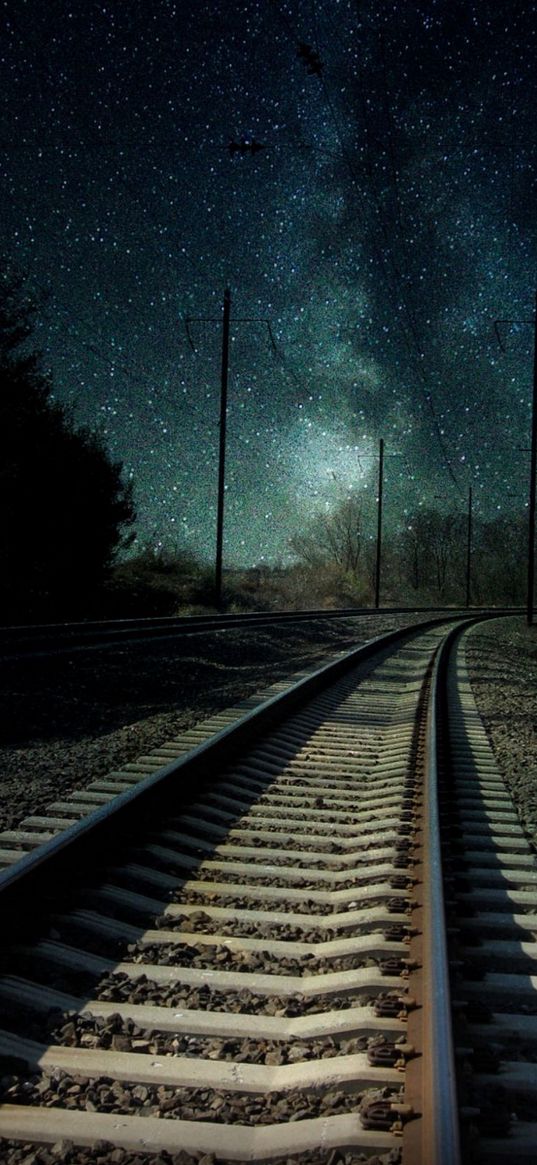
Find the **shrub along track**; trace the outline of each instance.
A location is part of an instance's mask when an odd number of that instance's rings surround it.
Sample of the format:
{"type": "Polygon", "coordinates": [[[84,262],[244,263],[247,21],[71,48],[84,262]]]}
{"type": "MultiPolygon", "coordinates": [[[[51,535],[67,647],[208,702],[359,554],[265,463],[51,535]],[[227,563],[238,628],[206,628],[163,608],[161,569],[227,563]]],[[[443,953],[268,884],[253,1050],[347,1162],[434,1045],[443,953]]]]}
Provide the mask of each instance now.
{"type": "MultiPolygon", "coordinates": [[[[274,697],[233,732],[225,715],[211,723],[218,736],[199,745],[201,727],[50,808],[49,813],[0,838],[6,863],[4,909],[13,938],[0,983],[3,1017],[4,1103],[0,1111],[3,1161],[22,1162],[32,1141],[63,1147],[66,1161],[172,1160],[248,1160],[359,1161],[363,1154],[406,1165],[455,1165],[459,1149],[445,1004],[447,987],[434,798],[427,789],[425,715],[431,662],[446,629],[433,628],[359,654],[330,688],[316,672],[290,696],[298,708],[275,728],[281,697],[274,697]]],[[[468,1136],[474,1146],[481,1112],[474,1097],[468,1136]]]]}

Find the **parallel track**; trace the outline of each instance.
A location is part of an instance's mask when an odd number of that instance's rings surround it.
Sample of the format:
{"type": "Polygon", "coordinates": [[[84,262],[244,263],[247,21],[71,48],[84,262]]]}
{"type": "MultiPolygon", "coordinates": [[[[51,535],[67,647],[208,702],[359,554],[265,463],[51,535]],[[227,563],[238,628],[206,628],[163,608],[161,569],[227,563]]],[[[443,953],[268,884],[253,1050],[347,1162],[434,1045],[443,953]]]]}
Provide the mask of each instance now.
{"type": "MultiPolygon", "coordinates": [[[[356,1161],[373,1154],[409,1165],[457,1165],[460,1158],[455,1064],[463,1103],[463,1151],[475,1153],[479,1137],[493,1155],[472,1076],[471,1104],[463,1089],[475,1067],[457,1032],[453,1055],[441,866],[436,785],[437,699],[429,697],[433,660],[447,628],[390,636],[339,661],[334,678],[326,667],[243,717],[237,729],[220,716],[208,726],[216,735],[200,743],[195,731],[99,782],[0,838],[5,868],[0,905],[13,935],[0,983],[4,1030],[0,1045],[9,1072],[0,1121],[6,1163],[15,1159],[16,1145],[69,1139],[79,1146],[105,1141],[153,1156],[163,1149],[227,1161],[356,1161]]],[[[450,952],[457,977],[462,962],[450,952]]],[[[450,910],[458,906],[449,883],[450,910]]],[[[446,760],[441,769],[452,787],[446,760]]]]}
{"type": "Polygon", "coordinates": [[[446,877],[446,898],[450,940],[451,992],[454,1010],[457,1078],[462,1116],[462,1136],[465,1162],[480,1161],[490,1165],[529,1165],[537,1160],[537,866],[534,841],[526,831],[497,765],[473,697],[465,660],[465,641],[463,637],[447,665],[438,718],[444,727],[443,736],[440,810],[446,877]]]}
{"type": "MultiPolygon", "coordinates": [[[[427,608],[402,607],[398,608],[348,608],[330,611],[319,609],[301,611],[251,612],[228,614],[137,618],[6,627],[0,627],[0,659],[5,660],[40,655],[61,655],[73,652],[111,649],[130,644],[153,640],[157,641],[229,630],[254,628],[282,624],[297,624],[319,620],[370,617],[376,615],[420,615],[424,618],[433,617],[434,612],[427,608]]],[[[436,613],[446,612],[449,617],[458,613],[453,608],[435,608],[436,613]]],[[[517,609],[513,608],[510,613],[516,613],[517,609]]]]}

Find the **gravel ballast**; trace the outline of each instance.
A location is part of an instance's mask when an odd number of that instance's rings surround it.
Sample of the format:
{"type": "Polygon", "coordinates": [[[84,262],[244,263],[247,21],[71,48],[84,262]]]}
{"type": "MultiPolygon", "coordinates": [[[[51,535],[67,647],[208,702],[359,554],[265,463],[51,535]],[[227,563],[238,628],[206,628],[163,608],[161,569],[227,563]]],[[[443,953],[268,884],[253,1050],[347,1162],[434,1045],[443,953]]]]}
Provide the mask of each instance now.
{"type": "MultiPolygon", "coordinates": [[[[1,786],[3,828],[13,826],[29,813],[43,813],[49,803],[164,742],[187,728],[282,677],[356,644],[359,627],[362,641],[395,625],[392,616],[384,622],[339,620],[312,631],[281,629],[227,633],[180,645],[139,650],[49,661],[26,661],[27,676],[19,664],[7,669],[2,697],[10,726],[5,738],[6,771],[1,786]]],[[[537,837],[537,797],[535,739],[537,728],[537,636],[517,618],[479,627],[469,641],[468,660],[475,696],[499,762],[529,831],[537,837]]],[[[331,1093],[273,1094],[270,1105],[256,1097],[247,1100],[214,1091],[174,1090],[71,1077],[37,1078],[22,1092],[14,1080],[5,1100],[39,1104],[44,1096],[52,1106],[67,1089],[72,1108],[153,1115],[160,1111],[170,1120],[189,1112],[192,1120],[210,1120],[258,1125],[359,1110],[361,1093],[335,1090],[331,1093]]],[[[64,1143],[41,1150],[31,1157],[32,1165],[109,1165],[146,1165],[145,1157],[102,1145],[87,1151],[64,1143]]],[[[237,1009],[289,1016],[322,1009],[322,1001],[256,996],[245,990],[233,997],[237,1009]]],[[[227,1058],[236,1056],[234,1043],[185,1038],[176,1046],[162,1035],[157,1046],[158,1053],[227,1058]]],[[[221,992],[175,985],[160,989],[160,1004],[210,1009],[223,1006],[221,992]]],[[[55,1037],[65,1045],[106,1046],[105,1025],[91,1021],[63,1023],[55,1037]]],[[[113,974],[100,984],[101,999],[141,1001],[150,986],[144,976],[134,983],[113,974]]],[[[293,1049],[303,1059],[364,1051],[370,1041],[360,1038],[337,1044],[328,1039],[293,1049]]],[[[246,1045],[244,1058],[269,1065],[289,1062],[290,1048],[266,1041],[262,1048],[246,1045]]],[[[306,968],[309,974],[374,964],[378,961],[351,956],[327,962],[313,957],[306,968]]],[[[349,1165],[362,1160],[360,1153],[297,1156],[295,1165],[349,1165]]],[[[165,944],[129,949],[134,962],[175,962],[165,944]]],[[[204,947],[179,947],[178,959],[203,968],[210,956],[204,947]]],[[[234,955],[222,947],[222,959],[252,971],[260,955],[234,955]]],[[[9,1165],[29,1165],[22,1146],[0,1144],[9,1165]]],[[[119,1019],[111,1036],[120,1041],[120,1050],[129,1051],[132,1032],[119,1019]]],[[[150,1165],[190,1165],[196,1157],[163,1154],[150,1165]]],[[[293,960],[272,959],[272,971],[298,974],[293,960]]],[[[340,1008],[367,1001],[368,992],[342,995],[340,1008]]],[[[398,1161],[398,1152],[376,1158],[382,1165],[398,1161]]],[[[216,1165],[215,1158],[196,1158],[204,1165],[216,1165]]],[[[177,926],[192,926],[188,917],[177,926]]],[[[149,1053],[155,1051],[146,1032],[149,1053]]]]}
{"type": "MultiPolygon", "coordinates": [[[[221,1157],[217,1159],[211,1154],[199,1154],[194,1157],[183,1151],[171,1154],[163,1150],[158,1155],[134,1152],[114,1148],[109,1142],[101,1142],[90,1148],[77,1147],[68,1141],[64,1140],[52,1146],[43,1146],[35,1151],[31,1145],[20,1145],[14,1142],[0,1141],[0,1152],[4,1151],[9,1165],[237,1165],[236,1161],[230,1162],[221,1157]]],[[[367,1165],[401,1165],[400,1149],[373,1158],[369,1155],[349,1153],[335,1150],[308,1152],[297,1156],[281,1158],[273,1161],[271,1165],[367,1165]]]]}
{"type": "Polygon", "coordinates": [[[528,627],[523,619],[511,617],[479,625],[471,633],[467,640],[466,657],[474,696],[500,769],[529,835],[537,839],[537,626],[528,627]]]}
{"type": "MultiPolygon", "coordinates": [[[[229,631],[177,640],[126,646],[104,651],[79,652],[74,655],[4,662],[0,684],[1,762],[0,789],[0,829],[12,829],[29,814],[43,814],[49,804],[151,750],[203,720],[303,668],[310,667],[382,633],[421,617],[382,615],[314,621],[304,624],[229,631]]],[[[527,627],[521,616],[479,625],[468,639],[467,658],[475,697],[502,772],[507,781],[528,831],[537,837],[537,630],[527,627]]]]}
{"type": "Polygon", "coordinates": [[[51,802],[87,786],[90,782],[152,750],[204,720],[302,669],[311,668],[394,628],[431,617],[429,612],[413,616],[375,615],[353,618],[316,619],[306,623],[234,630],[78,652],[53,657],[35,656],[23,660],[4,660],[0,673],[0,829],[14,829],[27,815],[43,813],[51,802]]]}

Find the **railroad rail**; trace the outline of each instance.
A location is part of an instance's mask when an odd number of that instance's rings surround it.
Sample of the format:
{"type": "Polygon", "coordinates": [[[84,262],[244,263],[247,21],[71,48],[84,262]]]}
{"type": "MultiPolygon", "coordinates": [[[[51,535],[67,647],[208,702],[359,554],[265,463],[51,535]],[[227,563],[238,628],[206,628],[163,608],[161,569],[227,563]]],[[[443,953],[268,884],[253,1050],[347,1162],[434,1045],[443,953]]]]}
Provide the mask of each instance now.
{"type": "Polygon", "coordinates": [[[537,982],[530,969],[536,954],[537,865],[498,774],[468,686],[462,627],[448,623],[391,633],[271,692],[261,705],[222,714],[168,744],[0,835],[0,909],[9,944],[2,961],[0,998],[4,1096],[0,1108],[2,1162],[23,1162],[31,1144],[72,1143],[82,1160],[121,1160],[120,1149],[138,1153],[144,1165],[166,1153],[194,1161],[354,1162],[373,1155],[392,1165],[436,1165],[533,1160],[537,1134],[531,1115],[537,1087],[531,1049],[537,1046],[537,982]]]}
{"type": "MultiPolygon", "coordinates": [[[[21,656],[59,654],[84,650],[102,650],[146,640],[160,640],[241,628],[268,626],[278,624],[291,624],[338,618],[357,618],[375,615],[417,615],[433,617],[431,608],[401,607],[397,608],[385,607],[378,609],[354,607],[334,610],[317,609],[298,611],[224,613],[216,615],[192,615],[118,619],[65,623],[0,627],[0,659],[7,659],[21,656]]],[[[466,611],[435,607],[437,613],[467,615],[466,611]]],[[[512,607],[508,612],[516,614],[520,609],[512,607]]]]}

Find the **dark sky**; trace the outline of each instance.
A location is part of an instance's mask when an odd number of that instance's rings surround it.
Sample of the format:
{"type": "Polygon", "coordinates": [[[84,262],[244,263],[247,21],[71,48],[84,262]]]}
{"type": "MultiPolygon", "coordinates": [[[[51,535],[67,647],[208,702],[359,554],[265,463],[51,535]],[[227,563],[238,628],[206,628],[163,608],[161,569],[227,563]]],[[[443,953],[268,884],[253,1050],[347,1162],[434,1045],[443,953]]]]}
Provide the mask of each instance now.
{"type": "Polygon", "coordinates": [[[140,539],[187,546],[210,555],[214,547],[222,300],[227,285],[232,295],[225,561],[248,563],[285,557],[288,538],[319,509],[331,508],[354,490],[374,500],[379,437],[386,439],[386,518],[397,525],[420,504],[464,510],[470,484],[480,513],[523,512],[527,492],[528,452],[536,265],[537,5],[513,0],[360,2],[356,0],[150,0],[46,0],[5,0],[1,44],[2,149],[1,252],[29,271],[31,284],[46,295],[38,337],[59,398],[73,405],[76,420],[103,428],[110,449],[135,479],[140,539]],[[228,143],[262,142],[258,154],[229,154],[228,143]],[[299,44],[318,52],[322,69],[309,73],[299,44]],[[499,327],[505,353],[495,337],[494,319],[527,321],[499,327]],[[211,317],[215,323],[192,323],[187,335],[185,317],[211,317]]]}

